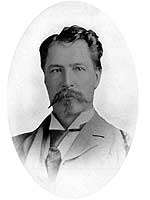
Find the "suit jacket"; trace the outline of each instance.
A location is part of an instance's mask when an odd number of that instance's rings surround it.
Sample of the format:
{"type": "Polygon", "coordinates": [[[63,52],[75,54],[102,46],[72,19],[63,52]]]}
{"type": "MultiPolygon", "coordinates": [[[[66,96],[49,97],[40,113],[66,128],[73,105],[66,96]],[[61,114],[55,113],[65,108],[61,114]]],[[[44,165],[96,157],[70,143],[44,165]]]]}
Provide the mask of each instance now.
{"type": "Polygon", "coordinates": [[[95,191],[105,184],[106,182],[114,176],[122,164],[126,155],[125,142],[123,132],[113,126],[100,117],[96,111],[91,120],[84,126],[66,154],[62,163],[59,170],[55,184],[51,185],[49,183],[45,169],[45,167],[40,164],[40,159],[44,156],[43,151],[47,145],[47,140],[49,133],[49,127],[51,116],[49,115],[41,124],[37,129],[32,132],[20,135],[13,137],[13,141],[20,158],[25,165],[27,169],[36,181],[42,186],[47,189],[59,194],[66,196],[76,197],[90,193],[90,191],[95,191]]]}

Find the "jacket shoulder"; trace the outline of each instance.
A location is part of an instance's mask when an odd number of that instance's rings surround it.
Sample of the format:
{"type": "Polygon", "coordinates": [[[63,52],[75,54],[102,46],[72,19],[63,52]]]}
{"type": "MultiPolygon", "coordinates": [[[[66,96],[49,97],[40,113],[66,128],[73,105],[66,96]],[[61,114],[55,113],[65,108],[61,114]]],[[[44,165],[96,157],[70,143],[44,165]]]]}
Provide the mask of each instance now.
{"type": "Polygon", "coordinates": [[[30,133],[26,133],[22,134],[12,137],[13,142],[15,146],[22,144],[27,138],[31,136],[34,132],[28,132],[30,133]]]}
{"type": "Polygon", "coordinates": [[[96,134],[93,136],[98,137],[103,137],[105,138],[105,142],[108,144],[111,149],[117,148],[115,147],[119,148],[119,147],[125,150],[126,153],[128,153],[129,149],[128,138],[128,134],[124,131],[116,127],[110,123],[108,122],[100,116],[99,115],[97,112],[96,114],[92,124],[95,130],[96,134]]]}
{"type": "Polygon", "coordinates": [[[16,150],[18,154],[18,155],[22,162],[24,162],[24,161],[31,146],[33,141],[36,134],[36,131],[31,132],[27,133],[26,133],[12,137],[13,142],[16,150]],[[25,141],[29,141],[28,142],[26,146],[26,150],[24,149],[24,145],[25,141]]]}
{"type": "Polygon", "coordinates": [[[51,117],[52,116],[48,115],[39,126],[38,128],[30,132],[21,134],[16,136],[12,137],[13,142],[17,152],[21,160],[24,162],[32,144],[37,133],[40,128],[44,129],[43,130],[43,132],[47,133],[47,129],[48,129],[51,117]]]}

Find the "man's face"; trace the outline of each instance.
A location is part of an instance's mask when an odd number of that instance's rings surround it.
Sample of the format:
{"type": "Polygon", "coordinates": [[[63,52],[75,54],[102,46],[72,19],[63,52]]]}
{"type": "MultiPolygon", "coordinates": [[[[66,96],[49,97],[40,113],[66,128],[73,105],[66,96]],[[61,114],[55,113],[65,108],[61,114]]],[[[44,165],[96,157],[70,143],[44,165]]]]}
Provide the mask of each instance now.
{"type": "Polygon", "coordinates": [[[53,107],[53,110],[57,112],[66,112],[69,114],[76,114],[81,112],[93,106],[93,97],[95,88],[97,87],[100,79],[100,72],[95,69],[91,58],[89,49],[87,43],[83,40],[78,40],[73,43],[59,43],[55,42],[49,49],[45,66],[45,82],[48,92],[51,104],[58,93],[61,93],[57,99],[58,100],[53,107]]]}

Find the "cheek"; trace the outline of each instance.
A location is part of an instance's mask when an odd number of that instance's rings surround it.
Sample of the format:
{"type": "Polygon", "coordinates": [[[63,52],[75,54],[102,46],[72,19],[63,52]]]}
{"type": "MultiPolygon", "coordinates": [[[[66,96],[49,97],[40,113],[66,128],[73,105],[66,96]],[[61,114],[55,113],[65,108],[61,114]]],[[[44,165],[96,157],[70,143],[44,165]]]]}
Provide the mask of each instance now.
{"type": "Polygon", "coordinates": [[[58,83],[58,78],[57,81],[54,77],[50,76],[45,76],[45,82],[48,88],[56,88],[59,82],[58,83]]]}
{"type": "Polygon", "coordinates": [[[83,94],[85,94],[85,96],[89,97],[87,96],[91,97],[89,96],[93,95],[94,87],[94,81],[92,77],[88,77],[88,79],[83,81],[83,79],[81,83],[83,83],[79,86],[82,87],[79,89],[81,89],[83,94]]]}
{"type": "Polygon", "coordinates": [[[57,81],[53,81],[51,78],[51,80],[48,78],[45,79],[45,84],[50,97],[52,97],[56,94],[58,86],[58,82],[57,81]]]}

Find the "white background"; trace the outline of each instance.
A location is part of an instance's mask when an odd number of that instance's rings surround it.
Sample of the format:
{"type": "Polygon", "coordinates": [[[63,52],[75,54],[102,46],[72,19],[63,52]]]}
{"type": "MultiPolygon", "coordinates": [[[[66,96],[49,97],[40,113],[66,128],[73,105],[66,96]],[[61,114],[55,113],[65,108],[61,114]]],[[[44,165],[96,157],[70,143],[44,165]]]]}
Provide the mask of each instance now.
{"type": "MultiPolygon", "coordinates": [[[[85,2],[91,3],[107,14],[112,19],[123,35],[132,54],[136,68],[138,80],[139,94],[139,113],[137,129],[129,154],[120,171],[115,178],[100,191],[97,193],[85,198],[90,200],[95,199],[101,199],[105,200],[112,199],[118,200],[135,199],[150,199],[149,188],[149,180],[150,176],[149,169],[149,143],[150,139],[149,128],[149,120],[150,100],[149,96],[150,80],[149,76],[150,68],[150,61],[149,56],[150,48],[150,29],[149,20],[150,16],[148,0],[139,1],[133,0],[98,0],[85,0],[85,2]]],[[[10,1],[6,0],[1,3],[0,10],[0,23],[1,27],[0,34],[0,53],[1,57],[0,76],[0,120],[1,124],[0,151],[0,199],[13,199],[17,200],[32,199],[40,200],[55,199],[60,199],[60,198],[53,196],[36,184],[28,174],[21,163],[14,149],[9,132],[7,116],[7,80],[12,58],[17,45],[23,33],[27,27],[36,16],[45,9],[55,3],[61,1],[51,0],[52,1],[44,0],[29,0],[23,1],[16,0],[10,1]]]]}

